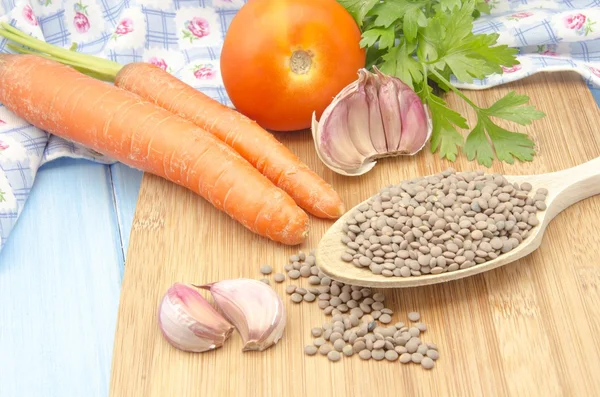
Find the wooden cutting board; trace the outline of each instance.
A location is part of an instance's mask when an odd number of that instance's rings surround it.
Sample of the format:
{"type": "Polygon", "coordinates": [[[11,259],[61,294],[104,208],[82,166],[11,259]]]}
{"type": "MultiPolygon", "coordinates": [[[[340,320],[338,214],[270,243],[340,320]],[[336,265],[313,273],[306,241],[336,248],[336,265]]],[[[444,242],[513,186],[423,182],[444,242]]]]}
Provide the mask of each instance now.
{"type": "MultiPolygon", "coordinates": [[[[281,272],[288,257],[300,248],[306,251],[315,246],[330,223],[312,217],[310,239],[303,247],[285,247],[252,234],[193,193],[150,174],[143,177],[125,270],[115,342],[110,396],[176,397],[193,396],[357,396],[587,396],[600,396],[600,195],[569,208],[552,222],[540,250],[522,260],[489,273],[441,285],[400,290],[384,290],[387,306],[395,310],[394,321],[405,321],[408,311],[418,310],[429,328],[422,340],[437,343],[441,356],[433,370],[427,372],[418,365],[360,360],[356,355],[331,364],[324,356],[305,357],[302,346],[311,343],[310,329],[328,320],[316,304],[293,304],[283,291],[289,280],[274,287],[284,298],[288,311],[287,327],[282,341],[264,353],[241,353],[241,338],[236,333],[223,348],[204,354],[190,354],[173,349],[161,336],[157,324],[157,302],[173,282],[202,283],[237,277],[260,278],[259,265],[268,263],[281,272]]],[[[548,116],[525,129],[536,141],[539,154],[533,162],[511,165],[494,164],[493,171],[509,174],[529,174],[557,171],[600,156],[600,112],[584,82],[574,73],[541,74],[508,86],[466,94],[479,104],[490,104],[511,89],[531,96],[531,102],[548,116]]],[[[417,176],[431,174],[452,166],[461,171],[481,168],[462,157],[454,165],[424,150],[418,156],[381,161],[373,171],[361,177],[348,178],[331,173],[318,161],[309,133],[278,134],[279,138],[338,190],[349,208],[376,193],[381,186],[417,176]]],[[[450,95],[451,108],[467,111],[463,102],[450,95]]]]}

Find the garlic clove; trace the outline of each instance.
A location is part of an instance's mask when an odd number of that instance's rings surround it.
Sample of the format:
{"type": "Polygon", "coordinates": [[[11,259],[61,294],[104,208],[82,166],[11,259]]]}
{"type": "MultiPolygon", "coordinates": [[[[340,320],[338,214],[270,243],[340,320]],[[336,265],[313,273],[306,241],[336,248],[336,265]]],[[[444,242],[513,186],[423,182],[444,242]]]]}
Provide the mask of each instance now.
{"type": "Polygon", "coordinates": [[[312,134],[318,156],[328,168],[339,174],[350,176],[358,176],[370,171],[375,165],[377,160],[381,158],[400,155],[413,155],[422,150],[431,137],[432,123],[429,113],[417,94],[408,86],[399,79],[384,74],[374,67],[375,74],[361,68],[358,74],[358,79],[343,89],[333,100],[323,113],[319,122],[313,113],[312,134]]]}
{"type": "Polygon", "coordinates": [[[249,279],[232,279],[218,282],[198,287],[210,290],[216,303],[226,316],[237,329],[241,336],[244,344],[243,351],[257,350],[262,351],[277,343],[281,339],[286,323],[286,314],[282,299],[275,292],[271,287],[257,280],[249,279]]]}
{"type": "Polygon", "coordinates": [[[359,152],[353,142],[349,134],[338,134],[339,131],[348,131],[348,106],[346,102],[340,102],[340,105],[330,109],[326,115],[324,124],[321,130],[323,133],[320,138],[323,151],[327,158],[332,159],[341,166],[347,168],[355,168],[361,165],[364,158],[359,152]]]}
{"type": "MultiPolygon", "coordinates": [[[[355,95],[350,95],[347,100],[348,113],[347,126],[350,138],[353,144],[358,151],[364,158],[376,155],[377,151],[374,146],[370,136],[364,132],[370,130],[369,104],[365,90],[364,85],[357,84],[355,95]]],[[[365,78],[365,73],[360,73],[359,78],[359,82],[365,78]]]]}
{"type": "Polygon", "coordinates": [[[384,134],[386,141],[386,152],[396,151],[400,145],[402,128],[402,124],[398,94],[396,87],[393,80],[383,75],[378,72],[378,76],[381,80],[381,83],[378,94],[379,98],[379,106],[383,123],[384,134]]]}
{"type": "Polygon", "coordinates": [[[338,167],[331,159],[325,157],[323,152],[320,150],[318,142],[321,142],[316,133],[319,131],[319,124],[316,119],[316,115],[317,114],[313,113],[311,130],[312,128],[313,140],[316,148],[316,152],[320,160],[329,168],[335,172],[341,175],[350,176],[358,176],[364,174],[372,169],[376,165],[376,161],[372,161],[364,162],[360,167],[356,168],[348,168],[346,169],[338,167]]]}
{"type": "Polygon", "coordinates": [[[158,316],[159,326],[163,335],[171,345],[181,350],[193,352],[202,352],[212,350],[222,346],[233,332],[234,327],[220,314],[193,288],[183,284],[176,283],[169,288],[161,301],[158,316]]]}
{"type": "Polygon", "coordinates": [[[360,71],[366,74],[368,73],[368,77],[364,81],[369,109],[369,132],[362,132],[369,135],[374,147],[378,153],[385,153],[387,150],[387,146],[384,126],[379,104],[377,80],[374,76],[365,70],[360,71]]]}
{"type": "Polygon", "coordinates": [[[398,150],[402,153],[411,155],[420,151],[431,137],[432,129],[430,125],[429,117],[426,113],[426,110],[417,95],[409,89],[411,91],[405,91],[400,93],[400,107],[403,121],[401,139],[398,150]],[[422,120],[428,120],[428,123],[423,123],[422,120]]]}

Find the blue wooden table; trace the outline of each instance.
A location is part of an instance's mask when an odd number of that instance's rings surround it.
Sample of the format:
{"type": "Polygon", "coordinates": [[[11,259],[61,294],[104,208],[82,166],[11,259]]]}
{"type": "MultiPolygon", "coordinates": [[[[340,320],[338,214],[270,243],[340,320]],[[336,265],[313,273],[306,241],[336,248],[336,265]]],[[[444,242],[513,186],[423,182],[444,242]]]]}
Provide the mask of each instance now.
{"type": "MultiPolygon", "coordinates": [[[[141,179],[141,173],[119,164],[110,167],[81,160],[62,159],[41,167],[26,207],[0,257],[0,397],[104,397],[108,395],[110,369],[121,282],[131,226],[141,179]]],[[[600,90],[592,90],[596,101],[600,104],[600,90]]]]}
{"type": "Polygon", "coordinates": [[[0,397],[86,397],[107,396],[114,334],[125,255],[142,173],[119,164],[110,167],[82,160],[62,159],[41,167],[24,211],[0,256],[0,397]]]}

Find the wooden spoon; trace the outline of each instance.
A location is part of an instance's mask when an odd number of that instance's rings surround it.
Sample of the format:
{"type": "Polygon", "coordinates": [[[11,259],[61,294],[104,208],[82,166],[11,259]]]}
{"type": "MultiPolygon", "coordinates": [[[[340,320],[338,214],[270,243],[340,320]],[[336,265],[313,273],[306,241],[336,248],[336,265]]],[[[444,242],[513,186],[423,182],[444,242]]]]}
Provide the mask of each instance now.
{"type": "Polygon", "coordinates": [[[367,268],[359,268],[340,259],[346,247],[340,240],[344,235],[342,228],[345,221],[357,206],[348,212],[331,226],[320,241],[316,255],[320,270],[331,278],[347,284],[383,288],[398,288],[428,285],[454,280],[477,274],[494,269],[517,260],[533,252],[540,246],[547,226],[555,216],[570,206],[584,199],[600,193],[600,157],[582,165],[558,172],[535,175],[511,176],[505,176],[511,182],[529,182],[533,185],[533,189],[546,188],[549,193],[546,200],[547,210],[537,213],[541,223],[531,230],[529,235],[517,248],[492,260],[466,269],[443,273],[436,275],[426,275],[406,277],[389,277],[374,274],[367,268]]]}

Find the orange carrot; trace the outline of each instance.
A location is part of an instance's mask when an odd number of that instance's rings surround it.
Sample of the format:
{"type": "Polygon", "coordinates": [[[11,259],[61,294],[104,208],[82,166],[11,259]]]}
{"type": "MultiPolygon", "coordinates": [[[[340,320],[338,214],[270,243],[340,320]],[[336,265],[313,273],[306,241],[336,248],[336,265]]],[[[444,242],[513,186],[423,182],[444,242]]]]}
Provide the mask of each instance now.
{"type": "Polygon", "coordinates": [[[301,243],[307,237],[308,217],[285,192],[275,186],[226,144],[192,123],[146,101],[127,91],[84,75],[65,65],[33,55],[16,55],[0,54],[0,102],[19,116],[41,129],[81,144],[129,165],[172,181],[195,192],[253,232],[285,244],[293,245],[301,243]]]}
{"type": "Polygon", "coordinates": [[[333,188],[314,172],[276,138],[253,121],[236,111],[215,101],[156,66],[144,63],[134,63],[123,66],[112,61],[74,52],[47,44],[25,34],[5,23],[1,23],[0,36],[28,47],[8,46],[19,52],[31,52],[30,48],[60,62],[73,66],[84,73],[106,81],[114,81],[117,86],[134,93],[150,102],[182,117],[213,134],[233,148],[272,182],[290,195],[298,205],[317,217],[332,219],[338,219],[345,211],[344,204],[333,188]]]}
{"type": "Polygon", "coordinates": [[[212,133],[233,148],[275,184],[288,193],[304,209],[317,217],[335,219],[342,215],[345,211],[343,203],[334,189],[315,173],[285,146],[256,123],[240,113],[214,100],[168,73],[153,65],[145,63],[132,63],[123,67],[116,76],[115,84],[190,121],[212,133]]]}

